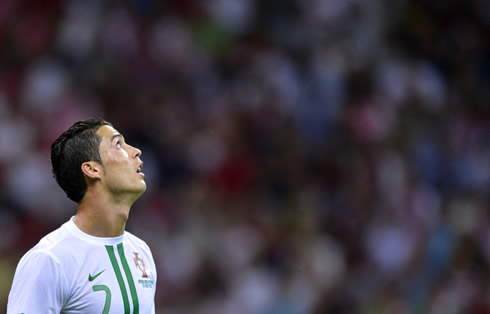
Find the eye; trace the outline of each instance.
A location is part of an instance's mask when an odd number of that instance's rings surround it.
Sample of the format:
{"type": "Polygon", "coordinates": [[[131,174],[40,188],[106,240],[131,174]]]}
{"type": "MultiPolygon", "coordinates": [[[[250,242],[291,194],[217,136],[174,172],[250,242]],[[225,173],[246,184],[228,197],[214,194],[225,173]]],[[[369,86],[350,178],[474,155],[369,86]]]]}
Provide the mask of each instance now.
{"type": "Polygon", "coordinates": [[[121,147],[121,141],[119,140],[117,140],[116,145],[117,147],[121,147]]]}

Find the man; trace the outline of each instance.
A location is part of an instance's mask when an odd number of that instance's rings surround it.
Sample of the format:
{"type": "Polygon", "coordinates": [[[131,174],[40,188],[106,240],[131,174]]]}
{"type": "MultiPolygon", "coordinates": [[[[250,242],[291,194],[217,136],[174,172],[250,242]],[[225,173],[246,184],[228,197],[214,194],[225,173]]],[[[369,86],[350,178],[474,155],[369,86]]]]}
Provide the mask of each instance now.
{"type": "Polygon", "coordinates": [[[130,208],[135,200],[147,189],[142,170],[141,151],[126,143],[123,136],[107,121],[100,119],[89,119],[75,123],[51,145],[51,159],[53,175],[68,197],[79,204],[76,215],[58,229],[47,235],[22,258],[17,267],[9,296],[7,309],[9,313],[155,313],[154,300],[157,276],[155,266],[150,249],[144,242],[125,230],[130,208]]]}

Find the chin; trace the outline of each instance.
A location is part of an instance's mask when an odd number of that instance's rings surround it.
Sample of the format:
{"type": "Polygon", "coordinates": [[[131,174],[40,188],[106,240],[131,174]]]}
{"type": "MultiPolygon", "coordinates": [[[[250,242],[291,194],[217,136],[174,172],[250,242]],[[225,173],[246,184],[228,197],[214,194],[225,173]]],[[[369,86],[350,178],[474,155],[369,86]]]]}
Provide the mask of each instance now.
{"type": "Polygon", "coordinates": [[[147,188],[146,182],[142,180],[141,183],[141,185],[140,190],[141,194],[145,192],[147,188]]]}
{"type": "Polygon", "coordinates": [[[133,198],[133,202],[135,202],[146,190],[146,185],[142,188],[133,190],[132,196],[133,198]]]}
{"type": "Polygon", "coordinates": [[[147,187],[145,181],[141,180],[142,181],[137,184],[135,184],[132,188],[128,190],[128,192],[135,195],[136,197],[137,198],[146,191],[147,187]]]}

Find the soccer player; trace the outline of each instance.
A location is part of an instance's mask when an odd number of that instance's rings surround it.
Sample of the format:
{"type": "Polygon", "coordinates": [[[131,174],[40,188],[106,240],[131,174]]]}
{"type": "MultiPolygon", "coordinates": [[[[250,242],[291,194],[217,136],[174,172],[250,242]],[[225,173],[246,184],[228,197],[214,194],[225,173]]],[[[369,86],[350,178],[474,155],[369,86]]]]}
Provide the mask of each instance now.
{"type": "Polygon", "coordinates": [[[146,189],[142,168],[141,151],[125,142],[124,137],[107,121],[100,119],[89,119],[76,123],[61,135],[51,146],[51,159],[53,175],[68,197],[79,204],[76,214],[59,228],[46,236],[22,257],[17,267],[8,300],[7,313],[155,313],[154,300],[157,276],[155,265],[151,252],[146,243],[124,230],[132,204],[146,189]]]}

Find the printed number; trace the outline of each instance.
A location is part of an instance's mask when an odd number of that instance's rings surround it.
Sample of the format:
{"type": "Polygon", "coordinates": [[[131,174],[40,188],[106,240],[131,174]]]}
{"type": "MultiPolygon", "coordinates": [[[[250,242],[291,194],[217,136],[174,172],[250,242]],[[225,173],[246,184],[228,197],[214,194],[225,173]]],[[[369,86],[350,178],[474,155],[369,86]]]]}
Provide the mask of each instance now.
{"type": "Polygon", "coordinates": [[[105,291],[106,295],[106,298],[104,308],[102,314],[108,314],[109,312],[111,301],[111,292],[109,288],[105,285],[96,285],[92,287],[92,288],[94,292],[101,291],[105,291]]]}

